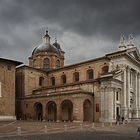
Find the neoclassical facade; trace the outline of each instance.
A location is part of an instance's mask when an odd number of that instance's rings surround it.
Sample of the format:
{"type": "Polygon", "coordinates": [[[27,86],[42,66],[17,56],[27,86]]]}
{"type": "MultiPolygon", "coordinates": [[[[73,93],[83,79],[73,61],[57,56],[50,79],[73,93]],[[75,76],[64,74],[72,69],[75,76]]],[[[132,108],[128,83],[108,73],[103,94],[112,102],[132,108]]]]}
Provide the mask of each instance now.
{"type": "Polygon", "coordinates": [[[108,122],[114,122],[117,115],[123,116],[127,119],[140,119],[140,58],[139,52],[133,42],[133,37],[131,36],[129,37],[127,46],[125,43],[124,37],[121,37],[120,43],[118,47],[116,52],[106,54],[102,57],[67,66],[64,65],[64,55],[65,53],[62,49],[59,43],[56,41],[52,45],[50,42],[50,37],[47,30],[43,39],[42,44],[36,47],[29,58],[29,66],[22,65],[16,69],[16,113],[17,119],[33,120],[38,120],[42,119],[48,121],[73,121],[78,122],[87,121],[91,121],[99,122],[97,121],[108,122]]]}

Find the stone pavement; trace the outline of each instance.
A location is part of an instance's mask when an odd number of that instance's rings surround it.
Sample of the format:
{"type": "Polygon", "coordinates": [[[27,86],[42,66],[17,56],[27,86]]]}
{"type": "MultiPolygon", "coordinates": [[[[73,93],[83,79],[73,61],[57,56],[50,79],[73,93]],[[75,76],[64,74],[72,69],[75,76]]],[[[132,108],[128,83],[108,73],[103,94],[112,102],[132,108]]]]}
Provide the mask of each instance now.
{"type": "Polygon", "coordinates": [[[115,124],[112,125],[108,124],[95,123],[94,125],[91,123],[82,123],[84,124],[78,123],[54,123],[42,122],[38,122],[30,121],[32,122],[22,121],[18,121],[16,122],[1,122],[0,125],[0,139],[9,140],[25,140],[23,139],[30,140],[60,140],[58,139],[63,140],[67,139],[74,140],[84,140],[88,139],[88,140],[92,139],[99,140],[121,140],[119,139],[127,140],[131,139],[132,140],[138,139],[136,130],[139,122],[132,122],[128,124],[124,125],[119,125],[119,126],[115,124]],[[20,126],[20,130],[16,128],[20,126]]]}

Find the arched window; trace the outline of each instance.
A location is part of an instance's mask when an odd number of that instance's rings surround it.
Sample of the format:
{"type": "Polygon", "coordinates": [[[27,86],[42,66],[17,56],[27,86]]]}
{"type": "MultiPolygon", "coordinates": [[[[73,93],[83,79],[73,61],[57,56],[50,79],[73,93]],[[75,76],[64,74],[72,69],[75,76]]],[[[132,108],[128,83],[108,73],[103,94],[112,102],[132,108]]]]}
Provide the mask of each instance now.
{"type": "Polygon", "coordinates": [[[88,69],[90,70],[87,70],[87,80],[90,80],[94,78],[93,70],[92,69],[88,69]]]}
{"type": "Polygon", "coordinates": [[[51,77],[50,80],[51,86],[55,86],[55,77],[51,77]]]}
{"type": "Polygon", "coordinates": [[[43,86],[44,82],[44,78],[43,77],[39,77],[39,86],[43,86]]]}
{"type": "Polygon", "coordinates": [[[62,75],[61,78],[62,85],[66,84],[66,75],[62,75]]]}
{"type": "Polygon", "coordinates": [[[109,68],[108,66],[104,66],[103,68],[102,66],[102,74],[107,73],[109,68]]]}
{"type": "Polygon", "coordinates": [[[60,60],[57,59],[56,64],[56,68],[60,68],[60,60]]]}
{"type": "Polygon", "coordinates": [[[50,60],[47,58],[45,58],[43,62],[43,68],[45,69],[49,69],[50,67],[50,60]]]}
{"type": "Polygon", "coordinates": [[[79,74],[80,73],[76,72],[73,74],[74,82],[78,82],[79,80],[79,74]]]}
{"type": "Polygon", "coordinates": [[[36,67],[37,66],[37,62],[34,58],[33,63],[33,67],[36,67]]]}

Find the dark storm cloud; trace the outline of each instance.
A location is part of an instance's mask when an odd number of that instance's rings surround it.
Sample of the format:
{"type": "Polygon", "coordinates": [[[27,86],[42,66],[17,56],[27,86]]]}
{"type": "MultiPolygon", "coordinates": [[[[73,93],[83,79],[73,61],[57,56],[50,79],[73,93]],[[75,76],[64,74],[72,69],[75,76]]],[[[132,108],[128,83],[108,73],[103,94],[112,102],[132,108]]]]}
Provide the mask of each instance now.
{"type": "MultiPolygon", "coordinates": [[[[32,48],[30,47],[34,45],[34,41],[36,44],[39,40],[39,37],[42,36],[43,29],[47,27],[53,32],[58,36],[63,36],[64,32],[71,32],[77,34],[82,37],[88,38],[94,37],[98,38],[98,36],[101,37],[102,41],[108,40],[116,42],[118,40],[121,33],[128,34],[132,33],[135,37],[140,35],[140,20],[139,16],[140,10],[139,11],[140,1],[138,0],[1,0],[0,3],[0,54],[3,54],[3,49],[12,51],[15,50],[13,54],[17,51],[22,49],[22,53],[26,58],[30,55],[32,48]],[[51,29],[50,26],[56,27],[51,29]]],[[[21,60],[20,58],[21,54],[17,55],[17,59],[21,60]]],[[[106,47],[104,50],[108,50],[106,47]]],[[[76,45],[80,48],[81,46],[76,45]]],[[[69,46],[71,44],[66,44],[69,46]]]]}
{"type": "MultiPolygon", "coordinates": [[[[135,33],[135,35],[139,34],[140,20],[139,16],[140,10],[139,11],[140,1],[138,0],[103,0],[58,0],[37,0],[39,1],[31,0],[22,0],[19,5],[17,10],[21,9],[20,14],[21,12],[21,20],[25,21],[28,16],[35,18],[39,17],[44,19],[50,22],[59,24],[63,29],[67,30],[71,30],[78,33],[86,36],[87,35],[92,35],[97,33],[105,35],[110,35],[108,36],[112,37],[112,35],[116,37],[117,36],[121,33],[135,33]],[[28,11],[28,13],[25,18],[23,13],[27,13],[25,12],[28,11]]],[[[15,2],[17,3],[20,1],[18,0],[15,2]]]]}

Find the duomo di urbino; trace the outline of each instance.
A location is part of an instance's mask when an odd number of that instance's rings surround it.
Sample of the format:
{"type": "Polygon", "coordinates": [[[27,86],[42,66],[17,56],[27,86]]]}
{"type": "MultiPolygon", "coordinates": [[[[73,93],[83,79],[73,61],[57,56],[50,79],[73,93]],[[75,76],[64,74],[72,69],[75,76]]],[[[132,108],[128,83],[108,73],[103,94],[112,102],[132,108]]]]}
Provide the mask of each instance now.
{"type": "Polygon", "coordinates": [[[35,47],[29,59],[29,65],[21,65],[21,62],[2,58],[0,58],[0,120],[12,120],[16,119],[21,120],[38,120],[58,122],[66,121],[75,122],[115,122],[117,116],[121,116],[128,120],[139,119],[140,117],[140,55],[138,50],[133,41],[132,35],[129,36],[127,43],[125,43],[125,38],[121,35],[120,44],[116,46],[116,51],[111,53],[106,54],[102,57],[96,58],[86,61],[66,66],[64,65],[65,53],[62,46],[56,41],[52,45],[50,42],[50,36],[47,30],[42,42],[39,46],[35,47]]]}

